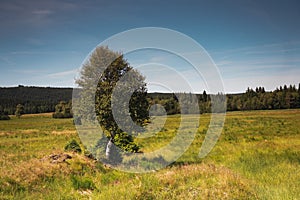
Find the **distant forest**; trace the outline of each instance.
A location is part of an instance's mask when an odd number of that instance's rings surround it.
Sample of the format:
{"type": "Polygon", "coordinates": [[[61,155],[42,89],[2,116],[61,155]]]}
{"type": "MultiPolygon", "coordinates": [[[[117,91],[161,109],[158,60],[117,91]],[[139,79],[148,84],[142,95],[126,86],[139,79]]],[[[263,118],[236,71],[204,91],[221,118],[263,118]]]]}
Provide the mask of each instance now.
{"type": "Polygon", "coordinates": [[[16,107],[18,104],[22,104],[24,107],[24,114],[36,113],[55,112],[55,106],[61,101],[70,101],[72,98],[72,88],[62,88],[42,87],[24,86],[20,85],[17,87],[9,87],[5,88],[0,86],[0,112],[4,112],[11,115],[15,113],[16,107]]]}
{"type": "MultiPolygon", "coordinates": [[[[24,105],[24,114],[35,113],[55,112],[55,106],[61,101],[70,102],[72,99],[72,88],[33,87],[19,85],[18,87],[0,87],[0,113],[5,113],[11,115],[15,113],[16,107],[19,104],[24,105]]],[[[258,87],[254,89],[248,88],[245,93],[235,94],[226,94],[227,102],[227,111],[250,110],[282,109],[296,108],[300,108],[300,82],[298,88],[294,85],[288,85],[281,86],[273,91],[265,91],[264,87],[258,87]]],[[[176,96],[181,94],[163,93],[148,93],[148,99],[150,104],[159,104],[163,106],[168,114],[176,114],[181,113],[182,108],[180,108],[180,104],[176,96]]],[[[206,113],[211,111],[211,105],[210,96],[204,90],[202,94],[197,94],[198,103],[201,113],[206,113]]],[[[190,95],[186,94],[183,96],[187,97],[190,95]]],[[[161,110],[161,107],[157,108],[161,110]]],[[[188,113],[192,113],[189,110],[188,113]]]]}

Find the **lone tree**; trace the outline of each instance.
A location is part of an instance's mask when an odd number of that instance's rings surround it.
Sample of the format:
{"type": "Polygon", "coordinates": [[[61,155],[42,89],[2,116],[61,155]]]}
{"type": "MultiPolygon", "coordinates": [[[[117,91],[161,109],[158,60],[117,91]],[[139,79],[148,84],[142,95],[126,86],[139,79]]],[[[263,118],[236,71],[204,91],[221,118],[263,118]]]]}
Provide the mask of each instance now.
{"type": "Polygon", "coordinates": [[[24,111],[24,106],[20,104],[18,104],[16,108],[15,114],[17,118],[20,118],[24,111]]]}
{"type": "MultiPolygon", "coordinates": [[[[96,85],[95,96],[95,110],[98,122],[104,131],[108,139],[106,146],[106,158],[111,161],[116,154],[115,154],[113,146],[115,145],[126,152],[139,152],[139,147],[133,140],[132,134],[135,134],[142,129],[137,130],[131,127],[133,123],[128,122],[129,119],[140,127],[142,127],[146,119],[148,119],[148,102],[146,97],[147,93],[145,79],[137,70],[133,69],[125,59],[121,53],[111,51],[108,47],[103,47],[101,46],[96,48],[88,60],[84,65],[82,69],[80,78],[75,82],[82,88],[83,96],[84,96],[91,92],[91,88],[96,85]],[[129,102],[124,101],[122,97],[130,95],[129,102]],[[116,115],[121,116],[125,116],[120,118],[116,121],[116,115]]],[[[84,110],[86,106],[82,105],[83,109],[81,112],[85,115],[89,115],[89,110],[84,110]]]]}
{"type": "Polygon", "coordinates": [[[60,101],[60,103],[55,106],[55,113],[53,113],[52,117],[55,118],[71,118],[73,117],[72,110],[71,111],[72,107],[71,102],[66,103],[65,101],[60,101]]]}

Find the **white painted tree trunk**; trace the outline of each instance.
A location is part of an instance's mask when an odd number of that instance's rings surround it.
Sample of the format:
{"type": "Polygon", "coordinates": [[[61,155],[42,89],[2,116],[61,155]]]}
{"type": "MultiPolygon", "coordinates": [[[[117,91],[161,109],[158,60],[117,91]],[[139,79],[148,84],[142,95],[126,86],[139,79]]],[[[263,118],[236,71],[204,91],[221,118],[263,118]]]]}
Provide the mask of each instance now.
{"type": "Polygon", "coordinates": [[[111,159],[112,147],[113,146],[112,139],[110,139],[107,144],[106,149],[106,158],[110,160],[111,159]]]}

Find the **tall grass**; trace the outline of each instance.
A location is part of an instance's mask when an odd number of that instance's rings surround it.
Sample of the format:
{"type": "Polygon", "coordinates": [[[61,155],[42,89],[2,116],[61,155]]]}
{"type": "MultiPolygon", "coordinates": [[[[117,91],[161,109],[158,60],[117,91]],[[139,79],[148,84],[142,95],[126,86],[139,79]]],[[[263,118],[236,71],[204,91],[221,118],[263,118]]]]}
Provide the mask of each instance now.
{"type": "MultiPolygon", "coordinates": [[[[207,130],[210,118],[209,114],[201,115],[195,139],[186,152],[174,163],[166,168],[153,173],[141,174],[126,173],[112,169],[84,156],[84,153],[64,152],[65,145],[73,139],[79,141],[76,131],[71,119],[52,119],[50,114],[32,115],[25,115],[18,119],[14,117],[9,121],[0,121],[0,199],[300,199],[300,129],[300,110],[278,110],[274,111],[261,111],[231,112],[227,113],[225,125],[221,136],[215,147],[205,159],[199,159],[198,154],[207,130]],[[55,163],[50,155],[63,155],[68,154],[71,158],[55,163]]],[[[179,115],[167,116],[165,125],[160,130],[153,128],[154,136],[137,140],[144,152],[152,151],[163,146],[172,140],[178,130],[180,120],[179,115]]]]}

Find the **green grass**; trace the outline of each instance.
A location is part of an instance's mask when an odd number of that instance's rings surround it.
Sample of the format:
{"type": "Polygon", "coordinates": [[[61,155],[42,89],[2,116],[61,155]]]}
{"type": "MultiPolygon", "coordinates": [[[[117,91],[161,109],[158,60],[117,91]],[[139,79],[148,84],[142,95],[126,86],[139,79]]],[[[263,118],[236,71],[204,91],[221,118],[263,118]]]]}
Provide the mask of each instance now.
{"type": "MultiPolygon", "coordinates": [[[[276,110],[274,111],[261,111],[231,112],[227,113],[225,124],[221,137],[213,150],[203,160],[198,157],[199,151],[209,125],[210,115],[206,114],[201,115],[195,139],[185,153],[174,163],[166,168],[153,173],[139,174],[127,173],[110,169],[95,161],[87,158],[82,153],[64,152],[65,145],[73,139],[79,141],[72,119],[52,119],[50,114],[32,115],[25,115],[18,119],[14,117],[8,121],[0,121],[0,199],[300,199],[300,110],[276,110]],[[50,155],[62,155],[67,154],[73,157],[60,162],[54,162],[50,155]]],[[[149,152],[159,148],[170,142],[177,133],[180,121],[180,115],[167,116],[165,125],[159,128],[151,127],[155,134],[151,137],[136,139],[144,152],[149,152]]],[[[158,116],[155,120],[161,120],[158,116]]],[[[187,132],[192,131],[186,128],[187,132]]]]}

